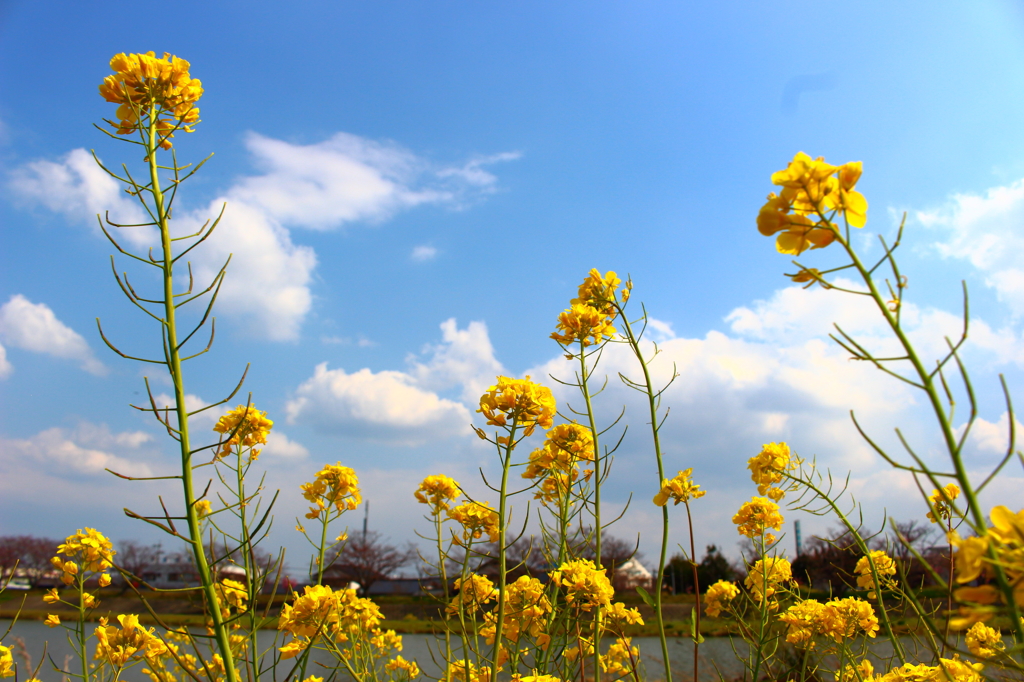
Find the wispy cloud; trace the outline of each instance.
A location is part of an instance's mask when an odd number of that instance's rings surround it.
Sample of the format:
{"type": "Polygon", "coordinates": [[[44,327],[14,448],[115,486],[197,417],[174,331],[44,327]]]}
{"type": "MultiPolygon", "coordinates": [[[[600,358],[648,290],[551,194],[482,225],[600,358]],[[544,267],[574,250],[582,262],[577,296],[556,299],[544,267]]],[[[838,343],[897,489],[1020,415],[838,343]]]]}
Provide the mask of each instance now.
{"type": "Polygon", "coordinates": [[[436,257],[438,252],[435,247],[427,245],[419,245],[414,247],[410,255],[412,260],[418,262],[423,262],[431,260],[436,257]]]}
{"type": "MultiPolygon", "coordinates": [[[[291,229],[300,228],[327,231],[358,222],[379,223],[402,211],[429,204],[460,208],[494,191],[498,179],[484,167],[519,157],[513,152],[473,159],[461,165],[439,165],[391,141],[376,141],[341,132],[317,144],[299,145],[250,132],[245,143],[260,173],[241,177],[206,207],[176,212],[176,230],[195,230],[206,220],[217,215],[225,202],[228,207],[216,232],[192,258],[193,269],[201,282],[213,277],[231,253],[231,267],[220,293],[220,311],[253,335],[280,341],[295,340],[313,304],[312,283],[318,260],[313,248],[293,243],[291,229]]],[[[85,150],[76,149],[58,161],[36,160],[13,171],[10,185],[21,198],[94,226],[98,233],[95,216],[109,210],[113,221],[121,223],[144,223],[141,210],[122,191],[118,183],[103,172],[85,150]]],[[[153,227],[116,229],[116,236],[138,250],[153,244],[153,227]]]]}

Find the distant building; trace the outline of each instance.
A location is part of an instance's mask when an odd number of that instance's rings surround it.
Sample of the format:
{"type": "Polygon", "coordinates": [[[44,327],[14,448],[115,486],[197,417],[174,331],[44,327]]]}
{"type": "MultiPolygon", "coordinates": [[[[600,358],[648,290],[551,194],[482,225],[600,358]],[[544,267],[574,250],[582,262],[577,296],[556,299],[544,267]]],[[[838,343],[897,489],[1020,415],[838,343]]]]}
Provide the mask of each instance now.
{"type": "Polygon", "coordinates": [[[616,589],[634,589],[639,586],[646,589],[650,589],[653,581],[653,574],[634,557],[624,563],[614,570],[614,585],[616,589]]]}

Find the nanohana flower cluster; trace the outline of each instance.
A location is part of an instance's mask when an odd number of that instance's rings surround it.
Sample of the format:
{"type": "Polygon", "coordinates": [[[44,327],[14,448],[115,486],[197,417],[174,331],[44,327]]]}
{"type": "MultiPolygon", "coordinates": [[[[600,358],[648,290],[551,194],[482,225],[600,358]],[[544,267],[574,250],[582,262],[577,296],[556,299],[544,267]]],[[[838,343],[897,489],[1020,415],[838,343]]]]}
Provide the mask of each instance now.
{"type": "MultiPolygon", "coordinates": [[[[561,313],[555,331],[550,337],[564,346],[579,342],[583,348],[594,345],[599,345],[605,340],[613,337],[616,332],[613,323],[618,313],[616,295],[622,280],[612,270],[602,276],[597,269],[592,269],[578,290],[578,297],[570,301],[570,308],[561,313]]],[[[621,303],[628,301],[632,284],[629,281],[621,293],[621,303]]]]}
{"type": "Polygon", "coordinates": [[[672,479],[663,480],[661,489],[652,500],[656,506],[665,506],[670,498],[676,505],[687,502],[692,499],[697,499],[704,496],[707,492],[699,489],[699,485],[692,482],[692,467],[683,471],[679,471],[677,476],[672,479]]]}
{"type": "Polygon", "coordinates": [[[790,449],[786,443],[770,443],[764,445],[761,452],[748,460],[748,468],[751,472],[751,479],[757,484],[759,494],[768,497],[777,502],[785,495],[785,490],[777,485],[783,481],[786,473],[794,469],[799,465],[799,461],[791,455],[790,449]]]}
{"type": "MultiPolygon", "coordinates": [[[[551,428],[556,410],[555,401],[550,389],[531,381],[528,375],[523,380],[499,376],[496,384],[488,388],[480,399],[480,406],[477,412],[482,413],[487,419],[487,424],[508,428],[512,426],[523,429],[523,436],[531,436],[537,425],[546,430],[551,428]]],[[[481,429],[475,429],[480,438],[486,439],[486,433],[481,429]]],[[[507,443],[507,437],[501,437],[498,442],[507,443]]]]}
{"type": "Polygon", "coordinates": [[[305,483],[300,486],[305,499],[313,504],[305,515],[309,519],[316,519],[333,511],[340,513],[347,510],[354,510],[361,504],[362,499],[357,477],[353,469],[343,466],[339,462],[334,465],[325,465],[316,475],[314,481],[305,483]]]}
{"type": "Polygon", "coordinates": [[[169,139],[177,129],[193,133],[193,127],[199,120],[199,109],[196,104],[204,92],[200,80],[190,77],[190,62],[166,53],[160,59],[152,51],[142,54],[117,54],[110,60],[110,67],[115,73],[106,77],[99,87],[100,95],[108,102],[119,104],[116,115],[119,120],[115,127],[118,135],[126,135],[145,127],[152,122],[161,137],[160,146],[165,149],[172,148],[169,139]]]}
{"type": "Polygon", "coordinates": [[[273,421],[267,418],[265,412],[257,409],[251,405],[240,405],[219,418],[213,430],[218,433],[228,435],[227,440],[221,440],[217,454],[217,459],[222,458],[233,453],[236,447],[250,450],[249,456],[251,461],[255,461],[259,454],[259,450],[254,449],[256,445],[266,444],[268,435],[273,426],[273,421]]]}
{"type": "Polygon", "coordinates": [[[771,182],[782,187],[780,194],[770,193],[757,218],[757,229],[765,236],[777,235],[776,246],[780,253],[798,255],[806,250],[826,247],[836,239],[839,229],[835,222],[837,214],[842,214],[849,225],[860,228],[866,224],[867,201],[854,188],[862,173],[862,165],[859,161],[836,166],[826,163],[822,157],[814,159],[799,151],[785,169],[772,174],[771,182]]]}

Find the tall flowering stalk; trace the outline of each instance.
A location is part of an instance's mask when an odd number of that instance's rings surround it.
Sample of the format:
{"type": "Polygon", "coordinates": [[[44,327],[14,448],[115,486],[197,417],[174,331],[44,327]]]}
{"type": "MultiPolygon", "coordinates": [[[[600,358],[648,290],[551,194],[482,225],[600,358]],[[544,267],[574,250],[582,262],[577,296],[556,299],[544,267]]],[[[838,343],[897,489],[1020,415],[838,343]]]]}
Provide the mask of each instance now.
{"type": "Polygon", "coordinates": [[[105,121],[115,132],[96,126],[110,136],[142,147],[149,181],[137,180],[126,167],[122,176],[96,161],[104,171],[127,186],[127,191],[139,201],[150,220],[142,225],[158,228],[160,245],[145,258],[123,249],[106,227],[121,228],[130,226],[100,220],[101,228],[120,253],[159,272],[162,282],[161,296],[152,300],[139,296],[125,275],[114,275],[127,298],[160,325],[163,357],[152,359],[128,355],[113,345],[99,329],[105,343],[120,356],[165,367],[173,384],[174,404],[169,408],[159,407],[150,391],[150,405],[137,408],[153,413],[179,445],[182,473],[168,478],[181,480],[186,531],[178,532],[169,514],[162,523],[132,512],[128,515],[147,521],[184,540],[190,548],[213,623],[214,634],[228,682],[238,680],[228,627],[224,620],[212,568],[203,547],[197,496],[193,478],[194,458],[207,447],[192,447],[182,362],[206,352],[210,345],[188,356],[183,348],[207,321],[225,274],[226,262],[206,288],[194,294],[190,266],[188,289],[176,292],[175,265],[189,251],[210,236],[221,218],[206,223],[194,235],[172,236],[171,213],[179,186],[199,169],[201,163],[194,168],[179,165],[173,154],[170,165],[162,165],[157,153],[172,148],[172,139],[177,132],[192,132],[200,117],[197,103],[204,92],[200,81],[191,77],[189,62],[165,53],[162,59],[151,52],[144,54],[117,54],[109,64],[113,71],[99,87],[102,98],[118,105],[116,120],[105,121]],[[209,293],[208,302],[200,323],[190,332],[182,333],[177,320],[178,309],[209,293]],[[165,187],[161,172],[170,171],[174,177],[165,187]]]}

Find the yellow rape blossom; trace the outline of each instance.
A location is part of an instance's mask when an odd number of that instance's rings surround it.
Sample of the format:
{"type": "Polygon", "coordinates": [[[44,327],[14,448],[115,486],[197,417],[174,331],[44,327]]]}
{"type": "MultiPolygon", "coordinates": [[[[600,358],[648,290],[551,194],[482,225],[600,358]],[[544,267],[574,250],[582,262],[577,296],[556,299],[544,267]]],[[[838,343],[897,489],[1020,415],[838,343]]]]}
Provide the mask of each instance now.
{"type": "MultiPolygon", "coordinates": [[[[549,388],[532,382],[528,375],[522,380],[499,376],[495,385],[490,386],[480,399],[480,406],[477,412],[483,413],[489,425],[508,427],[510,422],[518,427],[523,428],[523,436],[530,436],[537,425],[541,426],[544,430],[551,428],[556,410],[555,400],[549,388]]],[[[486,434],[477,428],[478,435],[485,439],[486,434]]]]}
{"type": "Polygon", "coordinates": [[[966,643],[972,655],[982,658],[991,658],[1001,653],[1006,648],[999,631],[981,622],[973,624],[966,634],[966,643]]]}
{"type": "Polygon", "coordinates": [[[731,582],[723,580],[719,580],[708,588],[705,594],[704,603],[706,608],[705,612],[710,617],[718,617],[723,609],[726,608],[726,604],[739,595],[740,591],[737,585],[731,582]]]}
{"type": "Polygon", "coordinates": [[[841,213],[849,225],[860,228],[866,224],[867,201],[854,189],[862,171],[861,162],[852,162],[839,167],[826,163],[822,157],[814,159],[799,151],[786,169],[772,174],[771,183],[782,186],[780,194],[771,193],[758,215],[757,224],[759,231],[766,236],[778,235],[776,239],[777,250],[782,253],[797,255],[808,249],[822,248],[834,242],[837,232],[832,217],[841,213]]]}
{"type": "Polygon", "coordinates": [[[245,612],[247,608],[248,595],[248,591],[245,585],[237,581],[229,579],[224,579],[220,582],[215,584],[215,588],[218,599],[227,618],[228,612],[228,608],[232,607],[239,612],[245,612]]]}
{"type": "Polygon", "coordinates": [[[613,337],[617,331],[613,325],[614,312],[610,314],[589,305],[573,303],[571,307],[559,314],[556,330],[549,336],[564,346],[578,342],[584,347],[601,344],[604,340],[613,337]]]}
{"type": "Polygon", "coordinates": [[[699,486],[691,481],[692,467],[683,471],[679,471],[677,476],[672,479],[663,479],[660,492],[652,499],[656,506],[665,506],[668,500],[672,499],[675,505],[702,497],[706,494],[706,491],[698,490],[699,486]]]}
{"type": "Polygon", "coordinates": [[[135,658],[149,658],[163,656],[167,651],[167,647],[153,632],[153,628],[147,630],[139,625],[138,615],[119,615],[117,619],[121,626],[103,625],[96,628],[95,633],[97,644],[94,658],[105,662],[116,668],[122,668],[135,658]]]}
{"type": "MultiPolygon", "coordinates": [[[[273,421],[266,418],[266,413],[257,409],[251,405],[239,405],[236,409],[232,410],[219,419],[213,430],[218,433],[229,435],[228,440],[221,442],[216,457],[221,458],[232,453],[235,446],[243,448],[252,448],[256,445],[266,444],[268,435],[273,426],[273,421]]],[[[259,451],[252,450],[251,456],[254,460],[259,451]]]]}
{"type": "Polygon", "coordinates": [[[0,678],[7,677],[12,677],[15,675],[13,658],[12,653],[12,648],[0,644],[0,678]]]}
{"type": "Polygon", "coordinates": [[[446,608],[446,612],[450,615],[456,615],[461,611],[467,615],[473,615],[483,606],[496,598],[498,593],[491,580],[484,575],[470,574],[464,579],[460,578],[455,581],[454,586],[456,593],[446,608]]]}
{"type": "Polygon", "coordinates": [[[392,674],[398,671],[405,673],[406,678],[410,680],[414,679],[420,676],[421,672],[416,661],[407,661],[401,656],[397,656],[385,665],[385,671],[392,674]]]}
{"type": "Polygon", "coordinates": [[[835,675],[836,682],[871,682],[874,678],[874,668],[870,660],[866,659],[859,663],[846,665],[841,671],[837,671],[835,675]]]}
{"type": "Polygon", "coordinates": [[[110,575],[106,573],[102,573],[98,579],[98,586],[102,588],[111,585],[112,579],[110,575]]]}
{"type": "Polygon", "coordinates": [[[784,496],[785,491],[776,485],[783,480],[785,472],[792,470],[799,464],[798,460],[792,456],[789,448],[785,442],[765,444],[758,455],[749,459],[747,467],[751,472],[751,478],[758,487],[759,494],[768,497],[777,502],[784,496]]]}
{"type": "Polygon", "coordinates": [[[51,604],[60,602],[60,597],[56,589],[57,588],[52,588],[44,594],[43,599],[44,603],[51,604]]]}
{"type": "MultiPolygon", "coordinates": [[[[112,542],[96,529],[86,528],[84,532],[80,529],[73,535],[67,537],[64,543],[60,544],[57,549],[57,553],[63,555],[69,559],[77,559],[83,571],[96,572],[104,571],[112,566],[112,556],[117,553],[113,548],[112,542]]],[[[55,557],[51,562],[66,574],[76,575],[80,567],[73,561],[63,562],[63,566],[59,565],[59,559],[55,557]]]]}
{"type": "Polygon", "coordinates": [[[874,599],[878,588],[871,570],[871,563],[874,563],[875,571],[881,581],[881,587],[885,589],[894,589],[898,583],[892,578],[897,572],[896,564],[893,559],[880,550],[870,551],[870,563],[868,556],[861,557],[855,567],[856,579],[857,586],[862,589],[869,589],[868,597],[874,599]]]}
{"type": "Polygon", "coordinates": [[[305,499],[314,504],[305,516],[310,519],[315,519],[330,509],[335,509],[340,513],[346,510],[355,510],[362,501],[361,492],[358,486],[358,478],[352,468],[342,466],[339,461],[336,465],[326,465],[317,473],[313,482],[305,483],[300,486],[305,499]]]}
{"type": "MultiPolygon", "coordinates": [[[[523,575],[505,588],[505,617],[503,623],[502,638],[517,643],[524,634],[535,639],[541,636],[547,621],[547,615],[552,612],[552,606],[545,592],[544,585],[537,578],[523,575]]],[[[480,634],[485,637],[488,644],[494,644],[496,629],[496,614],[492,611],[484,614],[484,624],[480,630],[480,634]]]]}
{"type": "Polygon", "coordinates": [[[787,642],[808,648],[813,648],[813,636],[820,632],[820,619],[825,606],[817,600],[807,599],[792,605],[783,613],[778,616],[779,620],[788,626],[786,637],[787,642]]]}
{"type": "Polygon", "coordinates": [[[447,516],[463,526],[463,532],[462,537],[455,537],[456,544],[461,544],[472,539],[480,539],[485,532],[490,542],[496,542],[499,532],[499,520],[498,513],[486,502],[481,503],[473,501],[468,501],[447,511],[447,516]]]}
{"type": "Polygon", "coordinates": [[[606,653],[600,657],[600,664],[602,671],[617,677],[628,675],[636,668],[639,662],[639,647],[631,645],[631,638],[620,637],[616,639],[614,643],[610,645],[606,653]]]}
{"type": "Polygon", "coordinates": [[[165,149],[172,147],[168,139],[177,128],[192,133],[194,124],[199,121],[199,110],[196,104],[204,92],[200,80],[191,78],[189,62],[167,53],[160,59],[151,51],[144,54],[117,54],[110,60],[110,67],[115,73],[106,77],[99,87],[100,94],[106,101],[120,105],[115,113],[119,123],[110,122],[119,135],[127,135],[148,125],[147,119],[152,119],[161,134],[160,146],[165,149]]]}
{"type": "Polygon", "coordinates": [[[61,623],[59,616],[56,614],[48,614],[46,619],[44,620],[44,624],[48,627],[53,628],[59,626],[61,623]]]}
{"type": "Polygon", "coordinates": [[[565,599],[567,604],[578,607],[585,611],[589,611],[595,606],[608,606],[614,595],[614,591],[604,569],[598,569],[590,559],[578,559],[565,562],[555,571],[551,573],[551,581],[566,591],[565,599]]]}
{"type": "Polygon", "coordinates": [[[927,518],[933,523],[939,523],[950,519],[953,510],[952,503],[959,495],[960,491],[959,487],[953,483],[949,483],[940,490],[936,489],[928,498],[929,506],[931,510],[927,514],[927,518]]]}
{"type": "Polygon", "coordinates": [[[448,666],[448,672],[451,678],[463,682],[489,682],[491,675],[491,668],[488,666],[483,666],[477,667],[473,662],[468,662],[464,659],[458,659],[450,662],[448,666]]]}
{"type": "Polygon", "coordinates": [[[772,600],[781,585],[792,580],[791,564],[787,559],[780,557],[767,557],[756,562],[749,571],[744,583],[759,604],[766,599],[772,600]]]}
{"type": "Polygon", "coordinates": [[[450,508],[450,503],[457,499],[461,494],[461,488],[455,480],[445,475],[430,475],[423,480],[415,493],[417,501],[430,506],[432,515],[436,516],[442,511],[450,508]]]}
{"type": "Polygon", "coordinates": [[[734,516],[732,522],[737,525],[738,533],[747,537],[756,538],[764,536],[764,541],[770,545],[777,538],[771,533],[766,532],[768,528],[780,530],[784,520],[779,510],[778,504],[766,498],[754,497],[749,501],[744,503],[734,516]]]}

